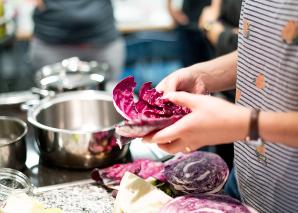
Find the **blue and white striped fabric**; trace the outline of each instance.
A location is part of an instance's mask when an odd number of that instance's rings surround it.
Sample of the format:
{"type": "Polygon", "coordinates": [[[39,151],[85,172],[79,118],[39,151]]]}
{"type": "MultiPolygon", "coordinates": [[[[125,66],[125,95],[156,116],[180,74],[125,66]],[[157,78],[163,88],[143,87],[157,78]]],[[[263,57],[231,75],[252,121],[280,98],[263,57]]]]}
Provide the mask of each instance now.
{"type": "MultiPolygon", "coordinates": [[[[237,104],[253,108],[258,108],[265,111],[298,111],[298,0],[243,0],[239,29],[237,94],[236,99],[237,104]]],[[[298,212],[298,149],[278,144],[274,144],[268,141],[265,146],[266,150],[267,164],[260,162],[255,153],[255,148],[252,144],[239,141],[235,143],[235,163],[237,180],[243,202],[253,207],[259,211],[269,213],[298,212]]]]}

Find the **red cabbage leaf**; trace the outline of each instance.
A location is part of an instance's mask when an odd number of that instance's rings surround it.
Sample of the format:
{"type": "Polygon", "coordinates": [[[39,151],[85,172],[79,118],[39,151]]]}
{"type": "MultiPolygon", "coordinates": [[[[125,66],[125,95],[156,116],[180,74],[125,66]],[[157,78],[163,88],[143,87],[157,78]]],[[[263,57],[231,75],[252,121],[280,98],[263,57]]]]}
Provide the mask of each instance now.
{"type": "Polygon", "coordinates": [[[144,83],[141,87],[139,91],[139,98],[136,102],[134,99],[133,92],[136,86],[136,84],[133,77],[131,76],[124,79],[117,84],[113,91],[113,102],[116,109],[124,118],[128,120],[124,125],[120,125],[116,127],[116,132],[120,135],[127,137],[142,137],[150,133],[150,132],[164,128],[172,124],[187,114],[191,111],[189,109],[175,104],[164,98],[162,92],[158,92],[155,88],[152,88],[151,82],[144,83]]]}

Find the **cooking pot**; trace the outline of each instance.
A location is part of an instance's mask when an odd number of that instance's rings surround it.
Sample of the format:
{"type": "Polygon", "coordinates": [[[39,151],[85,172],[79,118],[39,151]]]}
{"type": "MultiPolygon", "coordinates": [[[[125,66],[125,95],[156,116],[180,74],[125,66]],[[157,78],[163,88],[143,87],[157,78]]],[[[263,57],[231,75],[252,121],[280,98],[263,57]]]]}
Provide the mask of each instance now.
{"type": "Polygon", "coordinates": [[[0,166],[1,168],[5,167],[19,170],[23,168],[25,164],[26,158],[26,145],[25,136],[27,132],[27,127],[26,123],[19,119],[14,117],[0,116],[0,166]]]}
{"type": "Polygon", "coordinates": [[[5,116],[15,116],[25,121],[27,120],[27,112],[21,109],[21,105],[29,101],[38,100],[39,96],[34,94],[33,95],[31,91],[19,91],[15,92],[12,92],[0,93],[0,115],[5,116]]]}
{"type": "Polygon", "coordinates": [[[47,164],[70,168],[77,168],[81,169],[107,166],[123,158],[128,150],[128,146],[121,149],[117,146],[115,137],[113,131],[102,131],[106,128],[112,126],[122,120],[122,117],[118,114],[113,105],[111,96],[102,91],[89,90],[79,91],[66,92],[58,94],[53,97],[42,99],[38,105],[32,107],[28,112],[28,121],[34,126],[35,138],[40,151],[40,158],[42,162],[47,164]]]}
{"type": "Polygon", "coordinates": [[[35,82],[38,88],[45,90],[48,90],[56,92],[60,92],[80,90],[86,90],[90,89],[99,90],[104,90],[107,75],[109,68],[108,64],[104,63],[98,63],[95,61],[85,62],[76,57],[66,59],[61,62],[50,65],[45,66],[38,71],[35,75],[35,82]]]}

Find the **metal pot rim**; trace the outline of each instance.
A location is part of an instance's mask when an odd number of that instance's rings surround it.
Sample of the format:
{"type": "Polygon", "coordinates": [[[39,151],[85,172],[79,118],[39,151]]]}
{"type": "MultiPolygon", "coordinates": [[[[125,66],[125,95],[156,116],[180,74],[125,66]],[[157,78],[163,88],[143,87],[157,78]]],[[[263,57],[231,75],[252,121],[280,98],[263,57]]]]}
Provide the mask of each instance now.
{"type": "Polygon", "coordinates": [[[17,142],[27,134],[28,128],[27,124],[22,120],[18,118],[9,116],[0,116],[0,120],[8,120],[17,122],[22,125],[22,126],[24,129],[21,135],[16,138],[17,139],[11,140],[9,142],[2,145],[0,143],[0,147],[3,147],[13,143],[17,142]]]}
{"type": "Polygon", "coordinates": [[[48,126],[38,122],[36,118],[41,111],[46,109],[52,106],[53,105],[66,101],[76,100],[94,100],[94,97],[100,97],[100,100],[112,101],[112,98],[107,92],[91,90],[85,90],[83,91],[76,91],[60,93],[53,97],[48,97],[40,101],[40,103],[33,107],[29,109],[28,114],[28,121],[34,126],[42,129],[59,133],[74,134],[79,134],[94,133],[103,131],[108,128],[105,128],[91,131],[81,130],[75,130],[61,129],[53,127],[48,126]]]}
{"type": "Polygon", "coordinates": [[[34,94],[29,90],[28,91],[24,91],[10,92],[0,94],[0,106],[5,105],[3,106],[9,105],[20,104],[30,100],[36,100],[40,97],[38,95],[34,94]]]}

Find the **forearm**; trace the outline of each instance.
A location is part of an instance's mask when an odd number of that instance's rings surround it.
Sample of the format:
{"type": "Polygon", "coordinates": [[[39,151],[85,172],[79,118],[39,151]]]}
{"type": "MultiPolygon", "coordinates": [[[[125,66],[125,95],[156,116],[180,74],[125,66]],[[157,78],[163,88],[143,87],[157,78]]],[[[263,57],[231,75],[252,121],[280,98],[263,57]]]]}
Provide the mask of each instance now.
{"type": "Polygon", "coordinates": [[[211,4],[211,8],[212,7],[218,10],[219,11],[220,11],[220,7],[221,7],[222,0],[212,0],[211,4]]]}
{"type": "Polygon", "coordinates": [[[259,122],[259,131],[261,138],[265,141],[272,141],[272,142],[284,144],[289,146],[298,148],[298,112],[279,112],[281,113],[273,112],[262,112],[260,113],[259,122]]]}
{"type": "Polygon", "coordinates": [[[237,61],[237,51],[231,53],[204,63],[196,64],[190,67],[189,68],[193,70],[195,77],[201,78],[205,84],[206,88],[209,92],[214,92],[223,91],[235,88],[236,83],[237,61]]]}

